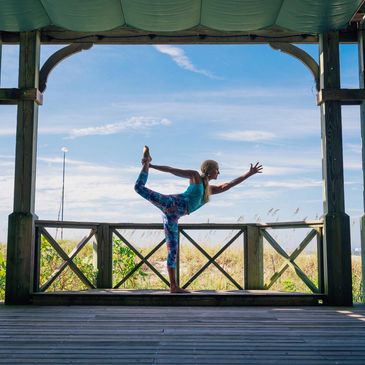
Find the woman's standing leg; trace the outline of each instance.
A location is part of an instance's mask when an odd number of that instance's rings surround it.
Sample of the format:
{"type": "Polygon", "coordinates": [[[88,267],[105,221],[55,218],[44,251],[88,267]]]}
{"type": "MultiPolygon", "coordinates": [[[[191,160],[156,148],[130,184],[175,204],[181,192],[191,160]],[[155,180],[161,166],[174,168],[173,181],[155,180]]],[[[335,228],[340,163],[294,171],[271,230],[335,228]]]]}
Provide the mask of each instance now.
{"type": "Polygon", "coordinates": [[[176,279],[176,261],[179,247],[178,216],[175,216],[166,214],[163,218],[163,223],[168,251],[167,262],[167,266],[170,282],[170,293],[189,293],[189,291],[181,288],[179,286],[176,279]]]}

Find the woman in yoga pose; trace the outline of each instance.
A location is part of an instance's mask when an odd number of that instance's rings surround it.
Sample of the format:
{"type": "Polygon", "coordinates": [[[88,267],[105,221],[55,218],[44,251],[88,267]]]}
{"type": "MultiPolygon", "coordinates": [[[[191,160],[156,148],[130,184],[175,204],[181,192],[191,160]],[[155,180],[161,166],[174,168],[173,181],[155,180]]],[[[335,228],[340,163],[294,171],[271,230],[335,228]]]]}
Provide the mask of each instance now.
{"type": "Polygon", "coordinates": [[[201,168],[201,173],[194,170],[186,170],[165,166],[159,166],[151,163],[152,159],[150,155],[149,149],[146,145],[144,148],[142,162],[142,169],[135,185],[135,191],[144,198],[148,200],[163,212],[163,223],[168,251],[167,262],[167,266],[170,282],[170,293],[189,293],[177,285],[176,276],[176,259],[178,247],[178,221],[180,217],[189,214],[198,209],[209,201],[209,196],[215,194],[222,193],[239,184],[254,174],[262,172],[262,166],[258,163],[250,165],[250,169],[246,173],[230,182],[217,185],[210,185],[208,181],[217,179],[219,172],[219,167],[217,162],[212,160],[207,160],[202,163],[201,168]],[[145,186],[148,178],[148,173],[150,168],[160,171],[170,173],[179,177],[188,178],[190,181],[190,185],[184,193],[172,195],[166,195],[150,190],[145,186]]]}

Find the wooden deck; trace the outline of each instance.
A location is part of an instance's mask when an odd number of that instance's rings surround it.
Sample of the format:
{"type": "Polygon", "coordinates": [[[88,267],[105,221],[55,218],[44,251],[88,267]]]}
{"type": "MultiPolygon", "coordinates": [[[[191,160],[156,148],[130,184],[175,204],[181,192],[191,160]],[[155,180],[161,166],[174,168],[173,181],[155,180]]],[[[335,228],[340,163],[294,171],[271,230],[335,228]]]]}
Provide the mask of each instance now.
{"type": "Polygon", "coordinates": [[[315,294],[293,293],[263,290],[245,290],[215,291],[211,290],[193,291],[188,294],[172,294],[165,290],[133,290],[111,289],[92,289],[83,291],[46,292],[34,293],[32,297],[32,303],[38,305],[135,305],[158,306],[219,306],[276,305],[317,305],[325,302],[326,296],[322,294],[315,294]]]}
{"type": "Polygon", "coordinates": [[[7,364],[164,364],[291,364],[365,364],[365,305],[338,308],[321,306],[313,307],[167,307],[89,306],[6,306],[0,304],[0,364],[7,364]]]}

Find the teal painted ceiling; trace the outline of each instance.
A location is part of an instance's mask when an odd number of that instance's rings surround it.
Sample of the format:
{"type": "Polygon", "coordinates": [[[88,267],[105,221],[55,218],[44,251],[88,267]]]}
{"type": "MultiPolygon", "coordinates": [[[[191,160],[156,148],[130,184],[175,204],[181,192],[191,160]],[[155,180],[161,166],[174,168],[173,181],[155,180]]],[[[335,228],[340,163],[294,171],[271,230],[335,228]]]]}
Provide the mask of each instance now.
{"type": "Polygon", "coordinates": [[[155,32],[177,32],[201,26],[223,32],[232,31],[249,32],[274,28],[303,33],[318,33],[345,28],[364,0],[0,0],[0,31],[8,31],[13,32],[34,30],[49,26],[57,26],[68,30],[82,32],[98,32],[111,30],[117,28],[129,28],[155,32]]]}

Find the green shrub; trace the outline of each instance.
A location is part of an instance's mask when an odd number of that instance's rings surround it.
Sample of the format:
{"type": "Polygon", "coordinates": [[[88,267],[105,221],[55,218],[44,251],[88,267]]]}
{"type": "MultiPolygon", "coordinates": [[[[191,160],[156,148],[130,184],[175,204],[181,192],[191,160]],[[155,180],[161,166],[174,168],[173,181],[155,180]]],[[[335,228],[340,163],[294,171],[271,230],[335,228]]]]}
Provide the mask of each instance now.
{"type": "Polygon", "coordinates": [[[282,284],[283,285],[283,289],[284,291],[293,292],[298,291],[297,286],[293,281],[289,280],[284,280],[282,284]]]}
{"type": "MultiPolygon", "coordinates": [[[[136,262],[137,256],[135,252],[130,248],[123,243],[120,239],[114,238],[113,241],[113,285],[118,284],[129,272],[133,270],[137,263],[136,262]]],[[[144,280],[144,278],[149,275],[143,271],[141,266],[123,285],[124,288],[138,288],[138,280],[140,279],[144,280]]]]}

